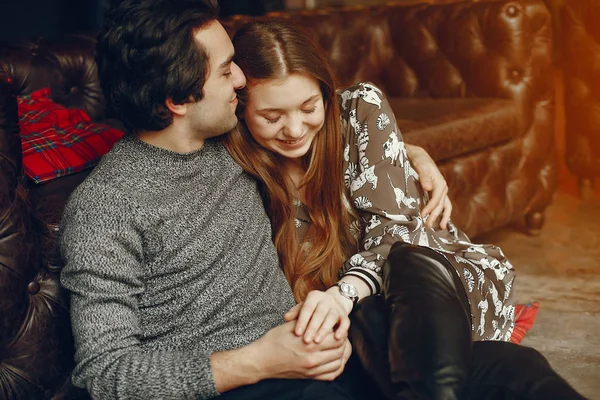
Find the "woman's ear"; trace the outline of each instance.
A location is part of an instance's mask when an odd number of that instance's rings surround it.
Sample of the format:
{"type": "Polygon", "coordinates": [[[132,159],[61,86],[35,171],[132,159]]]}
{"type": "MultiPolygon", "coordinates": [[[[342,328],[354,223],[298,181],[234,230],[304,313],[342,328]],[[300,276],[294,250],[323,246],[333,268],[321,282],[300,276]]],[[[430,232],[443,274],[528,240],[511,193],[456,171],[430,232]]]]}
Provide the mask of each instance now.
{"type": "Polygon", "coordinates": [[[165,102],[165,104],[168,110],[172,113],[179,116],[184,116],[187,112],[188,103],[176,104],[175,104],[171,98],[167,98],[165,102]]]}

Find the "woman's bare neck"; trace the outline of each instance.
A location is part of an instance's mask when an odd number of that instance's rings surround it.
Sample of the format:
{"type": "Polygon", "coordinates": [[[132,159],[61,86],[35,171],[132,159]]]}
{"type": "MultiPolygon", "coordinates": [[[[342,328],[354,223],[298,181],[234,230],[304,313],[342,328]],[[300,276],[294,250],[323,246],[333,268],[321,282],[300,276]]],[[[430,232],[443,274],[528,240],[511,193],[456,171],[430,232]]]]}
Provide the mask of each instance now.
{"type": "Polygon", "coordinates": [[[289,180],[292,185],[293,195],[299,200],[303,203],[306,203],[305,194],[305,187],[300,187],[301,181],[304,176],[306,171],[303,167],[300,159],[287,159],[283,166],[284,173],[289,180]]]}

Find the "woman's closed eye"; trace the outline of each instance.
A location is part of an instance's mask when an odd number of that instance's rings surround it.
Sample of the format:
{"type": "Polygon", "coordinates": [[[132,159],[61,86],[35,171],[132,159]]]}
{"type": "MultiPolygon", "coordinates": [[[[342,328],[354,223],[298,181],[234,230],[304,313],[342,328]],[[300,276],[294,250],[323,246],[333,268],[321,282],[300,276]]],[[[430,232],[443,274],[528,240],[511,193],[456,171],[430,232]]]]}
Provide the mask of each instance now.
{"type": "MultiPolygon", "coordinates": [[[[265,116],[264,117],[268,123],[272,124],[276,123],[280,120],[281,116],[280,115],[272,118],[265,116]]],[[[317,108],[317,106],[316,105],[309,109],[301,109],[300,111],[305,114],[311,114],[315,112],[317,108]]]]}
{"type": "Polygon", "coordinates": [[[282,116],[278,116],[274,118],[272,118],[264,117],[268,123],[273,124],[279,121],[281,117],[282,116]]]}

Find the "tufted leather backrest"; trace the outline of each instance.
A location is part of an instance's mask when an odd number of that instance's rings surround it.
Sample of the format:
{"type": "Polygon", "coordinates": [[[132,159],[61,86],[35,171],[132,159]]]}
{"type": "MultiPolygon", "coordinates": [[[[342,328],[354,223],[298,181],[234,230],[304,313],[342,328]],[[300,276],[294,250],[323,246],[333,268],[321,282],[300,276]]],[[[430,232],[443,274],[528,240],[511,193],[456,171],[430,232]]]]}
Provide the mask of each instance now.
{"type": "Polygon", "coordinates": [[[59,41],[47,41],[42,38],[35,40],[13,42],[0,45],[0,65],[12,79],[11,88],[14,95],[19,96],[27,94],[44,87],[51,87],[53,100],[69,107],[83,108],[94,121],[104,118],[105,112],[102,94],[97,76],[97,70],[94,59],[95,37],[91,35],[70,35],[59,41]]]}
{"type": "MultiPolygon", "coordinates": [[[[340,85],[348,85],[358,81],[371,81],[381,86],[390,97],[399,96],[462,97],[469,96],[515,98],[529,105],[538,98],[546,96],[550,77],[547,61],[551,35],[548,11],[541,0],[467,2],[443,4],[424,4],[408,6],[392,3],[381,6],[364,6],[271,13],[261,18],[278,18],[291,19],[304,27],[315,36],[327,55],[340,85]]],[[[96,39],[90,35],[74,35],[57,42],[50,42],[43,39],[0,45],[0,63],[13,79],[12,87],[15,95],[27,94],[44,86],[52,86],[54,99],[68,106],[81,107],[95,120],[105,117],[105,109],[97,77],[93,52],[96,39]]],[[[237,16],[222,22],[230,34],[253,17],[237,16]]]]}
{"type": "MultiPolygon", "coordinates": [[[[381,6],[361,6],[338,9],[307,10],[293,13],[275,12],[256,19],[275,18],[291,19],[312,33],[325,51],[340,85],[348,85],[358,81],[371,81],[382,87],[390,97],[398,96],[463,97],[468,96],[514,98],[530,103],[529,95],[546,96],[550,77],[547,62],[551,36],[550,14],[540,0],[506,1],[466,2],[442,4],[423,4],[408,6],[391,3],[381,6]]],[[[226,29],[232,33],[252,17],[237,17],[225,22],[226,29]]]]}
{"type": "Polygon", "coordinates": [[[600,176],[600,64],[597,60],[600,55],[600,25],[598,21],[600,14],[600,1],[594,0],[568,0],[560,10],[562,37],[560,43],[565,86],[565,98],[567,131],[566,142],[566,161],[572,172],[583,178],[594,178],[600,176]]]}

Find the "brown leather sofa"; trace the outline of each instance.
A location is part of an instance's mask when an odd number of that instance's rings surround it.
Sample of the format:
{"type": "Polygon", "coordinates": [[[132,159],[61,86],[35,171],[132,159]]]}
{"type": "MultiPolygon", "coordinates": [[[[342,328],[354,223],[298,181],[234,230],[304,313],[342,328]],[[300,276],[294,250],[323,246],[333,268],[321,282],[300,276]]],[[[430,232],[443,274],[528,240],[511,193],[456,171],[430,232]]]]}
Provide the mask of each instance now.
{"type": "MultiPolygon", "coordinates": [[[[551,18],[542,0],[499,0],[473,3],[374,6],[331,10],[314,10],[293,14],[279,13],[268,16],[294,19],[316,35],[335,69],[341,85],[363,80],[371,81],[381,86],[390,98],[406,140],[425,147],[439,164],[447,179],[454,207],[454,221],[473,236],[518,220],[526,220],[530,229],[539,229],[556,184],[555,151],[553,133],[553,91],[551,76],[551,18]]],[[[0,45],[0,66],[3,71],[0,80],[0,399],[78,398],[85,395],[68,384],[68,376],[72,368],[73,348],[69,325],[67,298],[58,281],[61,263],[56,244],[56,235],[63,206],[71,190],[86,177],[86,172],[64,177],[43,185],[34,185],[23,176],[15,97],[46,86],[51,86],[56,101],[69,106],[84,108],[94,120],[104,120],[104,108],[93,59],[94,37],[82,35],[65,38],[59,42],[48,42],[41,39],[0,45]]],[[[231,33],[249,18],[239,17],[224,22],[231,33]]]]}
{"type": "Polygon", "coordinates": [[[583,197],[589,196],[595,179],[600,176],[600,64],[596,61],[600,54],[600,26],[598,22],[600,15],[600,1],[594,0],[567,0],[556,11],[560,20],[561,37],[558,42],[560,50],[565,86],[566,138],[566,161],[570,171],[579,177],[580,190],[583,197]]]}

